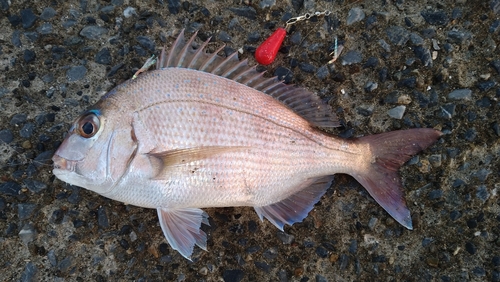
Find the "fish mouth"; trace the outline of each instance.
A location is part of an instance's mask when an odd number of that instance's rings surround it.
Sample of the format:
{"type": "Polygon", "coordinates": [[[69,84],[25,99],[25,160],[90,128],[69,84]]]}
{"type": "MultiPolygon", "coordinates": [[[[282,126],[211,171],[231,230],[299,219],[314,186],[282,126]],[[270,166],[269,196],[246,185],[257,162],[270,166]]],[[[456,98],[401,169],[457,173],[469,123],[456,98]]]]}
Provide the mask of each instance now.
{"type": "Polygon", "coordinates": [[[59,156],[60,155],[55,154],[52,159],[53,161],[54,171],[58,171],[75,172],[77,161],[72,160],[68,160],[64,158],[59,156]]]}

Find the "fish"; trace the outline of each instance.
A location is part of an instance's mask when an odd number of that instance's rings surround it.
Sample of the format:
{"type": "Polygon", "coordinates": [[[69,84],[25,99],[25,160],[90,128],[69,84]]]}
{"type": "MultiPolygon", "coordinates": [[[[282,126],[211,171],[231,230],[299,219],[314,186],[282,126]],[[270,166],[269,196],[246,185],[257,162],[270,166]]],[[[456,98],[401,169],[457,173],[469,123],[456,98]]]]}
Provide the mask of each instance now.
{"type": "Polygon", "coordinates": [[[201,229],[203,224],[209,225],[208,215],[202,208],[252,206],[262,222],[265,218],[280,230],[284,230],[284,226],[303,221],[332,184],[334,175],[340,173],[353,176],[394,219],[408,229],[413,229],[410,211],[406,204],[398,169],[411,157],[435,143],[443,133],[433,128],[413,128],[348,139],[343,139],[323,130],[341,126],[339,120],[330,106],[312,92],[302,87],[285,84],[275,77],[267,78],[246,60],[240,60],[236,52],[226,57],[218,55],[223,46],[213,53],[206,52],[207,41],[201,44],[195,42],[196,33],[187,41],[182,30],[169,51],[164,48],[156,63],[156,68],[145,72],[116,86],[73,122],[64,140],[53,156],[53,174],[62,181],[91,190],[105,197],[135,206],[156,209],[163,234],[171,247],[190,261],[195,245],[207,251],[207,234],[201,229]]]}

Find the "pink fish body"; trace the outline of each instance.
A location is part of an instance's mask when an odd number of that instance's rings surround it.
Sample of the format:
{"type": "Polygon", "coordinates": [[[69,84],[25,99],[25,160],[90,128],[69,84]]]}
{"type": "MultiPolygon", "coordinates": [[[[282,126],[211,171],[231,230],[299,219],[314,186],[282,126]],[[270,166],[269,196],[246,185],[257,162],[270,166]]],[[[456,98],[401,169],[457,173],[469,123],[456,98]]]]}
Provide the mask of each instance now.
{"type": "Polygon", "coordinates": [[[262,221],[264,217],[282,230],[284,225],[302,221],[332,183],[334,173],[350,174],[362,184],[382,207],[405,227],[412,229],[410,213],[405,203],[397,170],[410,157],[434,143],[442,133],[433,129],[413,129],[386,133],[349,140],[338,138],[321,131],[316,127],[336,127],[338,122],[328,105],[322,103],[319,98],[303,88],[285,85],[275,78],[266,78],[233,55],[226,58],[204,52],[204,44],[196,50],[193,46],[195,35],[186,43],[182,32],[167,55],[163,52],[156,68],[118,86],[107,94],[94,106],[75,121],[68,135],[54,156],[54,174],[63,181],[89,189],[109,198],[138,206],[157,209],[161,227],[169,244],[189,260],[195,244],[206,250],[206,235],[200,228],[202,223],[208,224],[208,217],[201,207],[253,206],[262,221]]]}

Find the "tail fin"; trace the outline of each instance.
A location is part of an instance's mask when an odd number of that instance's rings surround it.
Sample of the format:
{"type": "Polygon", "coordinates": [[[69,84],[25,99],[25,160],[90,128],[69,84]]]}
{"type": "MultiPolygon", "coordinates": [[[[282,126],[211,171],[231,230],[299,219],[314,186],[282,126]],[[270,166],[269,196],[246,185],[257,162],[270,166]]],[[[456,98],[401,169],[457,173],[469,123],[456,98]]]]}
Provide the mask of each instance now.
{"type": "Polygon", "coordinates": [[[410,213],[405,200],[402,188],[401,179],[399,175],[398,170],[404,163],[414,155],[436,142],[442,133],[438,130],[421,128],[417,129],[402,130],[363,137],[355,142],[362,144],[369,144],[372,154],[371,159],[371,163],[367,170],[354,175],[355,179],[363,185],[374,199],[397,221],[408,229],[413,229],[410,213]]]}

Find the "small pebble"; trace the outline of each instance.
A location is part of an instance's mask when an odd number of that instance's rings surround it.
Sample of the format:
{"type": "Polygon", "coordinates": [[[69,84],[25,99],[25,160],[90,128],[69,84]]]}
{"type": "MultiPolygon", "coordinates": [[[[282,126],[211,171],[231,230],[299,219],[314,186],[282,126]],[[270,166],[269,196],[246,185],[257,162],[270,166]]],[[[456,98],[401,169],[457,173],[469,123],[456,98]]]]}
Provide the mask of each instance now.
{"type": "Polygon", "coordinates": [[[47,254],[47,257],[49,261],[52,266],[56,266],[57,264],[57,259],[55,253],[55,251],[54,250],[50,250],[47,254]]]}
{"type": "Polygon", "coordinates": [[[29,9],[24,9],[20,11],[22,22],[23,27],[24,29],[28,29],[32,27],[35,23],[38,18],[37,17],[33,12],[31,8],[27,8],[29,9]]]}
{"type": "Polygon", "coordinates": [[[442,26],[447,25],[449,21],[448,15],[444,11],[440,10],[435,11],[427,10],[426,10],[421,12],[422,17],[424,18],[427,23],[431,25],[442,26]]]}
{"type": "Polygon", "coordinates": [[[242,270],[238,269],[227,269],[226,271],[225,269],[222,275],[225,282],[237,282],[242,281],[245,276],[244,272],[242,270]]]}
{"type": "Polygon", "coordinates": [[[472,91],[469,89],[458,89],[449,93],[448,96],[449,99],[458,100],[470,100],[472,96],[472,91]]]}
{"type": "Polygon", "coordinates": [[[106,28],[94,25],[90,25],[83,28],[80,33],[80,36],[82,36],[88,39],[93,40],[97,40],[101,38],[104,35],[108,33],[108,29],[106,29],[106,28]]]}
{"type": "Polygon", "coordinates": [[[371,92],[372,92],[378,88],[378,84],[377,82],[369,81],[365,84],[364,89],[365,91],[370,93],[371,92]]]}
{"type": "Polygon", "coordinates": [[[56,15],[56,11],[51,7],[46,7],[42,12],[40,16],[41,19],[45,21],[47,21],[54,17],[56,15]]]}
{"type": "Polygon", "coordinates": [[[480,185],[476,190],[476,197],[482,201],[483,203],[487,201],[490,195],[486,186],[484,185],[480,185]]]}
{"type": "Polygon", "coordinates": [[[278,231],[277,234],[278,238],[284,243],[282,244],[290,244],[294,241],[295,237],[294,236],[281,231],[278,231]]]}
{"type": "Polygon", "coordinates": [[[273,7],[276,3],[276,0],[263,0],[259,3],[259,7],[262,9],[273,7]]]}
{"type": "Polygon", "coordinates": [[[36,208],[37,207],[36,204],[22,203],[24,204],[18,204],[18,219],[20,220],[24,220],[30,217],[36,208]]]}
{"type": "Polygon", "coordinates": [[[128,6],[130,7],[125,8],[123,12],[124,17],[127,18],[131,17],[135,15],[137,16],[137,13],[135,8],[128,6]]]}
{"type": "Polygon", "coordinates": [[[179,13],[181,8],[181,4],[180,0],[169,0],[167,1],[168,5],[168,9],[171,14],[175,14],[174,15],[179,13]]]}
{"type": "Polygon", "coordinates": [[[53,31],[53,27],[51,23],[43,23],[42,25],[37,28],[37,32],[43,35],[51,34],[53,31]]]}
{"type": "Polygon", "coordinates": [[[251,20],[255,20],[256,18],[257,13],[255,9],[253,7],[249,6],[242,6],[244,7],[239,7],[229,8],[229,10],[235,14],[235,15],[245,17],[251,20]]]}
{"type": "Polygon", "coordinates": [[[317,69],[316,76],[318,79],[322,80],[326,78],[327,78],[330,73],[328,67],[329,66],[323,65],[317,69]]]}
{"type": "Polygon", "coordinates": [[[317,274],[315,278],[315,281],[318,282],[328,282],[328,281],[324,276],[317,274]]]}
{"type": "Polygon", "coordinates": [[[146,36],[137,36],[136,39],[142,47],[143,47],[152,52],[155,52],[156,49],[154,41],[150,38],[146,36]]]}
{"type": "Polygon", "coordinates": [[[5,130],[0,130],[0,145],[2,142],[8,144],[12,142],[13,140],[13,134],[11,130],[9,129],[3,129],[5,130]]]}
{"type": "Polygon", "coordinates": [[[19,133],[21,137],[26,138],[30,138],[33,133],[35,126],[33,123],[26,123],[21,129],[19,133]]]}
{"type": "Polygon", "coordinates": [[[315,73],[316,71],[316,67],[308,63],[302,62],[300,63],[299,64],[299,69],[307,73],[315,73]]]}
{"type": "Polygon", "coordinates": [[[20,282],[27,282],[36,281],[36,275],[38,271],[37,267],[36,267],[35,263],[34,263],[30,261],[30,262],[27,263],[25,268],[21,275],[20,282]]]}
{"type": "Polygon", "coordinates": [[[87,71],[87,69],[83,66],[72,66],[66,73],[66,77],[69,82],[75,82],[80,80],[84,78],[87,71]]]}
{"type": "Polygon", "coordinates": [[[36,57],[36,55],[34,51],[26,49],[23,54],[23,59],[26,63],[30,63],[34,61],[36,57]]]}
{"type": "Polygon", "coordinates": [[[408,40],[409,40],[410,34],[405,28],[398,26],[391,26],[386,29],[386,33],[388,37],[389,41],[398,46],[400,46],[405,45],[408,40]]]}
{"type": "Polygon", "coordinates": [[[218,39],[223,42],[231,42],[231,37],[228,33],[224,31],[220,31],[218,35],[218,39]]]}
{"type": "Polygon", "coordinates": [[[359,7],[353,7],[348,13],[346,23],[348,26],[353,24],[353,23],[361,21],[365,18],[365,14],[363,10],[359,7]]]}
{"type": "Polygon", "coordinates": [[[11,118],[10,125],[19,125],[27,120],[27,115],[25,114],[16,114],[11,118]]]}
{"type": "Polygon", "coordinates": [[[350,50],[343,56],[342,57],[342,65],[351,65],[359,63],[362,61],[362,53],[356,50],[350,50]]]}
{"type": "Polygon", "coordinates": [[[112,57],[110,52],[108,48],[103,48],[96,54],[95,58],[95,62],[101,64],[106,65],[110,65],[112,61],[112,57]]]}
{"type": "Polygon", "coordinates": [[[26,243],[26,245],[34,240],[36,232],[32,224],[28,223],[22,227],[22,228],[19,233],[19,236],[25,245],[26,243]]]}
{"type": "Polygon", "coordinates": [[[466,250],[469,254],[474,255],[476,253],[477,249],[475,245],[472,242],[468,241],[470,242],[466,242],[465,247],[466,250]]]}
{"type": "Polygon", "coordinates": [[[406,108],[406,106],[402,105],[398,106],[397,106],[389,110],[387,113],[391,118],[399,119],[403,119],[402,118],[405,112],[406,108]]]}
{"type": "Polygon", "coordinates": [[[99,207],[97,212],[98,220],[98,224],[100,227],[107,228],[109,227],[109,223],[106,211],[106,209],[104,206],[100,206],[102,207],[99,207]]]}

